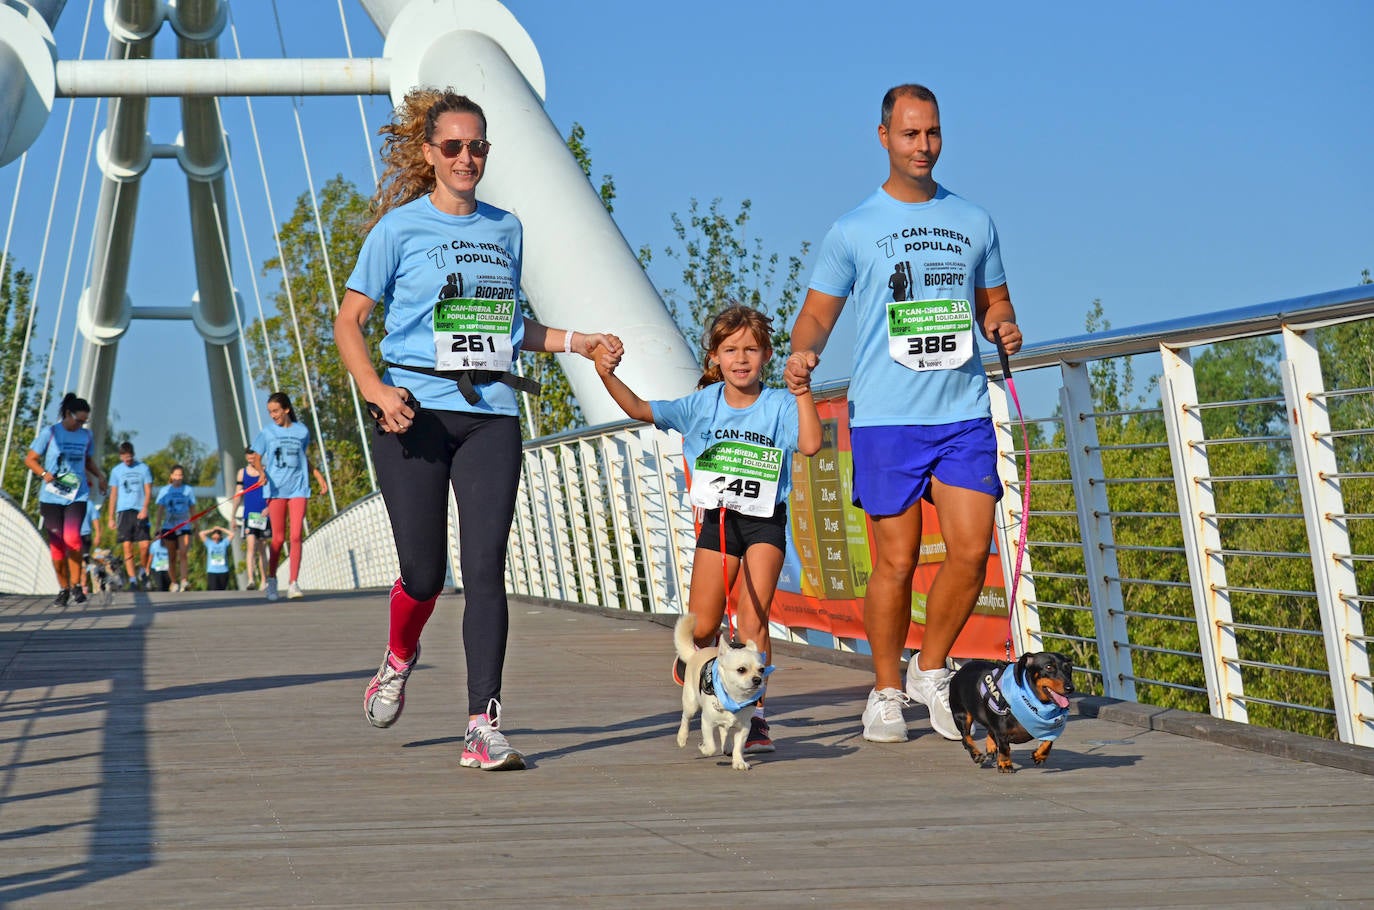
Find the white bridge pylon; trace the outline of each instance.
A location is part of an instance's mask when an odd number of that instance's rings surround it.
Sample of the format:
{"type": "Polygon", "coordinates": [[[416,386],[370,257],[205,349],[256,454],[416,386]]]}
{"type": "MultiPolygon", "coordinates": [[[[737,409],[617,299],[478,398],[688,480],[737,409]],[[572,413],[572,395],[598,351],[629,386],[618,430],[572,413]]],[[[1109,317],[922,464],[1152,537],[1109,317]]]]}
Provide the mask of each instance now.
{"type": "MultiPolygon", "coordinates": [[[[83,344],[77,391],[92,402],[92,431],[102,440],[119,342],[136,319],[190,319],[205,344],[222,476],[230,489],[249,433],[247,390],[230,257],[224,179],[228,156],[216,99],[229,96],[388,95],[397,104],[412,86],[452,87],[483,105],[499,156],[492,157],[479,196],[520,216],[526,235],[522,288],[541,323],[584,330],[614,330],[627,342],[622,377],[646,398],[673,398],[692,390],[700,371],[693,352],[543,107],[544,73],[534,42],[509,11],[495,0],[359,0],[385,39],[382,58],[227,60],[218,56],[218,41],[228,17],[222,0],[105,0],[105,20],[112,34],[106,60],[59,60],[52,33],[66,0],[12,0],[0,8],[0,167],[20,157],[43,128],[57,96],[114,98],[99,146],[102,183],[94,230],[90,282],[81,295],[78,322],[83,344]],[[188,179],[196,287],[186,307],[135,306],[126,290],[142,177],[151,162],[175,158],[188,179]],[[149,97],[180,97],[183,130],[172,142],[155,143],[147,134],[149,97]],[[178,34],[178,59],[152,60],[154,38],[165,23],[178,34]]],[[[558,354],[589,423],[605,423],[624,417],[605,392],[588,360],[558,354]]],[[[333,263],[346,274],[352,263],[333,263]]]]}

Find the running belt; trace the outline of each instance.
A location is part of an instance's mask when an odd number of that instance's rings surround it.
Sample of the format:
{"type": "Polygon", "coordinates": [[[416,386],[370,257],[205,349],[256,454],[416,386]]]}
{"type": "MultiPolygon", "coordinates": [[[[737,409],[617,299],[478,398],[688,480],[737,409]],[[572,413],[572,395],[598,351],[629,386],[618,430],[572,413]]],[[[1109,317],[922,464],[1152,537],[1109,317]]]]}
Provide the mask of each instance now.
{"type": "Polygon", "coordinates": [[[399,369],[455,381],[465,400],[472,405],[479,403],[481,398],[475,386],[481,384],[502,383],[515,390],[538,396],[541,391],[541,383],[533,379],[508,372],[488,370],[471,370],[441,371],[429,367],[383,362],[384,368],[399,369]]]}

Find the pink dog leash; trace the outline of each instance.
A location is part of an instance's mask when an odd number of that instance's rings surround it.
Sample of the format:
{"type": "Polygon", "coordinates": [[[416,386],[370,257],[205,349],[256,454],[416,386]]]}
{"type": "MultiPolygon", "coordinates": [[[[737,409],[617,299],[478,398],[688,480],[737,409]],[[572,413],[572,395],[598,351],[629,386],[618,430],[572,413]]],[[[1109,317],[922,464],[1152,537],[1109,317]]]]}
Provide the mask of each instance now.
{"type": "Polygon", "coordinates": [[[1027,427],[1011,372],[1008,355],[1001,341],[999,332],[997,348],[1002,373],[1009,393],[1015,406],[1023,437],[1024,468],[1022,482],[1022,510],[1015,554],[1012,584],[1008,605],[1008,628],[1005,648],[1008,661],[1013,657],[1012,636],[1012,614],[1016,599],[1026,547],[1030,500],[1031,462],[1027,427]]]}

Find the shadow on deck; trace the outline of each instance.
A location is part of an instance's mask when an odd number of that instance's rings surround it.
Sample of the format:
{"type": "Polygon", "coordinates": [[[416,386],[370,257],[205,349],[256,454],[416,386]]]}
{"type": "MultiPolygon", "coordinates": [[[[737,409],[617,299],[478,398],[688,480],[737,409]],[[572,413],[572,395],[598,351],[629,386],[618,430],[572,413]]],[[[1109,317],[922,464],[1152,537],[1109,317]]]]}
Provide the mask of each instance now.
{"type": "Polygon", "coordinates": [[[465,710],[460,636],[461,596],[444,596],[425,636],[424,659],[409,683],[406,714],[393,730],[373,730],[361,716],[361,693],[385,646],[387,611],[379,593],[323,595],[276,603],[233,593],[123,594],[57,610],[38,598],[0,597],[0,905],[34,907],[362,907],[499,902],[502,906],[675,907],[710,905],[872,907],[1033,901],[1058,907],[1211,905],[1318,906],[1374,899],[1367,861],[1374,844],[1374,781],[1366,751],[1137,706],[1087,702],[1043,766],[1008,776],[972,766],[961,747],[932,734],[920,708],[909,710],[911,742],[881,745],[861,740],[857,718],[872,678],[861,668],[790,651],[777,657],[769,709],[778,750],[742,774],[720,760],[675,745],[679,698],[668,674],[672,633],[661,621],[513,599],[503,729],[530,760],[524,773],[490,774],[458,767],[465,710]]]}

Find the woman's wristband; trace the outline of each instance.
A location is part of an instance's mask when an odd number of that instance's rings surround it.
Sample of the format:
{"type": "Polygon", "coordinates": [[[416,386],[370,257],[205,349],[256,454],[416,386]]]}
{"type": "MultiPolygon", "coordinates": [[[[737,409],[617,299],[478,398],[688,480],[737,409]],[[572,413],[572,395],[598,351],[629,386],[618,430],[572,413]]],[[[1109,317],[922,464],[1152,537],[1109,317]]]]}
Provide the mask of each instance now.
{"type": "Polygon", "coordinates": [[[571,354],[572,352],[573,337],[575,332],[570,329],[565,332],[564,354],[571,354]]]}

